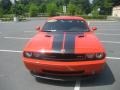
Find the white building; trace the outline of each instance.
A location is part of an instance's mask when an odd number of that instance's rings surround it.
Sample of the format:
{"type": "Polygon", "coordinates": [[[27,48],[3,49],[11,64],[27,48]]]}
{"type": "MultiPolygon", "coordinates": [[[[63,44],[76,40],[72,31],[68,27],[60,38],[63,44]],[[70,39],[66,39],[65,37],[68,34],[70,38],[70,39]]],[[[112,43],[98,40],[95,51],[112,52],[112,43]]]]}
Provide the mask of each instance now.
{"type": "Polygon", "coordinates": [[[118,6],[113,7],[112,14],[113,17],[120,17],[120,5],[118,6]]]}

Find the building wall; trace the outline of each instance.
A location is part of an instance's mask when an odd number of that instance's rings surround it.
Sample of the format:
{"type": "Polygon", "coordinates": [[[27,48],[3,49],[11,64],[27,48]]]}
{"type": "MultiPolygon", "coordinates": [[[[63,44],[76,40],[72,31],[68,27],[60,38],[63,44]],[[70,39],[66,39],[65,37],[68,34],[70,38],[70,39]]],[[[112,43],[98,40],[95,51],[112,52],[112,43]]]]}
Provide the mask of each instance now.
{"type": "Polygon", "coordinates": [[[117,6],[113,8],[112,12],[112,16],[116,17],[120,17],[120,6],[117,6]]]}

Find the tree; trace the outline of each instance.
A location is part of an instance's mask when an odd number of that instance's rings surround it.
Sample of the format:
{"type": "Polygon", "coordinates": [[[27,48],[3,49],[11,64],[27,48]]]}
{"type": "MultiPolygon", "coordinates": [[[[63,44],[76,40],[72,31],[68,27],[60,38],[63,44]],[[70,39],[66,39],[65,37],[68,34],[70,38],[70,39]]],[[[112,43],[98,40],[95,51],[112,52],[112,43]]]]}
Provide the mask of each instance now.
{"type": "Polygon", "coordinates": [[[105,15],[110,15],[112,11],[112,4],[113,6],[112,0],[104,0],[104,4],[103,8],[105,12],[104,11],[105,15]]]}
{"type": "Polygon", "coordinates": [[[75,15],[76,11],[76,6],[74,4],[70,3],[68,5],[68,13],[71,15],[75,15]]]}
{"type": "Polygon", "coordinates": [[[70,0],[61,0],[63,5],[68,5],[70,2],[70,0]]]}
{"type": "Polygon", "coordinates": [[[70,0],[70,2],[75,5],[76,5],[77,8],[81,10],[82,10],[83,15],[84,14],[86,14],[90,13],[91,9],[89,0],[70,0]]]}
{"type": "Polygon", "coordinates": [[[41,3],[48,1],[46,0],[29,0],[30,3],[38,5],[43,4],[41,3]]]}
{"type": "Polygon", "coordinates": [[[45,13],[47,9],[45,4],[43,4],[45,3],[41,4],[39,8],[39,12],[44,13],[45,13]]]}
{"type": "Polygon", "coordinates": [[[113,6],[116,6],[120,5],[120,0],[112,0],[113,6]]]}
{"type": "Polygon", "coordinates": [[[98,16],[99,14],[98,8],[94,8],[91,13],[92,13],[93,16],[98,16]]]}
{"type": "Polygon", "coordinates": [[[3,11],[1,7],[0,9],[0,17],[4,16],[3,15],[3,11]]]}
{"type": "Polygon", "coordinates": [[[100,12],[98,12],[102,15],[110,15],[112,10],[112,3],[113,5],[112,0],[94,0],[93,2],[92,9],[94,10],[96,8],[100,8],[100,12]]]}
{"type": "Polygon", "coordinates": [[[1,0],[0,3],[0,17],[4,16],[3,15],[3,11],[1,5],[1,0]]]}
{"type": "Polygon", "coordinates": [[[34,17],[38,15],[38,12],[39,10],[36,4],[31,4],[29,10],[29,12],[30,16],[34,17]]]}
{"type": "Polygon", "coordinates": [[[29,0],[19,0],[20,3],[25,5],[29,4],[29,0]]]}
{"type": "Polygon", "coordinates": [[[91,6],[89,0],[84,0],[83,2],[83,6],[82,6],[84,10],[85,14],[89,14],[91,11],[91,6]]]}
{"type": "Polygon", "coordinates": [[[24,5],[18,2],[16,4],[12,6],[11,10],[14,15],[15,13],[15,16],[24,15],[25,13],[25,9],[24,5]]]}
{"type": "Polygon", "coordinates": [[[3,13],[9,13],[10,9],[12,5],[11,1],[9,0],[1,0],[1,7],[3,11],[3,13]]]}
{"type": "Polygon", "coordinates": [[[24,5],[23,4],[20,4],[16,5],[17,12],[15,13],[19,15],[24,15],[25,11],[24,9],[24,5]]]}
{"type": "Polygon", "coordinates": [[[47,4],[47,12],[49,16],[53,16],[57,15],[57,7],[55,3],[51,3],[47,4]]]}

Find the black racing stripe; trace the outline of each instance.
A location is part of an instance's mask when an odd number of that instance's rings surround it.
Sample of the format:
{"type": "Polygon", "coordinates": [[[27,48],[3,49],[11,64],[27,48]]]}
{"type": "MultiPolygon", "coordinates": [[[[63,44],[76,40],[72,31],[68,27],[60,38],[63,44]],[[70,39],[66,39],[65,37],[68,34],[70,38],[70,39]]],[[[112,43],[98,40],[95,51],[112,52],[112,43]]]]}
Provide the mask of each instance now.
{"type": "Polygon", "coordinates": [[[66,33],[65,41],[64,45],[65,53],[74,53],[75,45],[75,38],[78,33],[66,33]]]}
{"type": "Polygon", "coordinates": [[[58,33],[60,34],[54,33],[52,33],[53,37],[54,37],[53,42],[53,43],[52,47],[54,51],[56,51],[60,52],[62,48],[63,39],[64,37],[64,33],[58,33]]]}

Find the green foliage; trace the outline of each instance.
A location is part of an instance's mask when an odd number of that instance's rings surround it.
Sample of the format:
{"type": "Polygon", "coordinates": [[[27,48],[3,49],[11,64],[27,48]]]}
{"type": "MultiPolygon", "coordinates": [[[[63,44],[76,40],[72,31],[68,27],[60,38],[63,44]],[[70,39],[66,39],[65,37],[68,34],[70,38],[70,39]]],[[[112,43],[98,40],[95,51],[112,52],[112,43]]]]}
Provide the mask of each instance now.
{"type": "Polygon", "coordinates": [[[100,15],[110,15],[112,11],[113,4],[112,0],[94,0],[93,2],[92,9],[94,10],[96,8],[100,8],[100,12],[99,10],[100,15]]]}
{"type": "Polygon", "coordinates": [[[99,14],[99,12],[97,8],[96,8],[94,9],[93,9],[91,13],[93,17],[94,16],[98,16],[99,14]]]}
{"type": "Polygon", "coordinates": [[[53,16],[57,15],[57,7],[55,3],[49,3],[47,6],[47,12],[49,16],[53,16]]]}
{"type": "Polygon", "coordinates": [[[70,3],[68,5],[68,13],[71,15],[75,15],[76,11],[76,6],[74,4],[70,3]]]}
{"type": "Polygon", "coordinates": [[[29,4],[29,0],[19,0],[20,3],[25,5],[29,4]]]}
{"type": "Polygon", "coordinates": [[[41,4],[39,7],[39,12],[41,13],[45,13],[47,9],[46,5],[45,4],[41,4]]]}
{"type": "Polygon", "coordinates": [[[2,8],[3,12],[3,14],[8,14],[10,9],[12,5],[10,1],[11,0],[1,0],[0,3],[0,5],[1,3],[0,8],[2,8]]]}
{"type": "Polygon", "coordinates": [[[108,17],[106,15],[102,15],[94,16],[82,15],[80,16],[86,19],[106,19],[108,17]]]}
{"type": "Polygon", "coordinates": [[[34,4],[31,4],[29,9],[29,13],[31,17],[34,17],[38,15],[38,11],[39,11],[38,7],[34,4]]]}
{"type": "Polygon", "coordinates": [[[4,16],[3,15],[3,11],[1,7],[0,9],[0,17],[4,16]]]}
{"type": "Polygon", "coordinates": [[[12,9],[13,13],[17,16],[22,15],[24,15],[25,12],[24,5],[19,3],[15,5],[12,7],[12,9]]]}
{"type": "Polygon", "coordinates": [[[116,6],[120,5],[120,0],[112,0],[113,6],[116,6]]]}
{"type": "Polygon", "coordinates": [[[12,21],[14,19],[10,18],[1,18],[0,20],[3,21],[12,21]]]}
{"type": "Polygon", "coordinates": [[[89,14],[91,11],[91,6],[89,0],[84,0],[83,5],[83,7],[85,14],[89,14]]]}
{"type": "Polygon", "coordinates": [[[89,14],[91,10],[90,4],[89,0],[70,0],[71,3],[75,5],[75,6],[81,10],[82,10],[82,13],[80,14],[89,14]]]}
{"type": "Polygon", "coordinates": [[[30,16],[36,16],[40,14],[41,15],[46,15],[48,14],[50,16],[54,16],[59,14],[60,15],[64,15],[63,10],[63,6],[66,5],[67,7],[67,13],[65,14],[72,15],[85,15],[92,14],[93,16],[104,15],[110,15],[112,10],[113,6],[120,5],[120,0],[93,0],[93,2],[94,3],[90,4],[89,0],[16,0],[16,5],[11,5],[13,4],[9,1],[11,0],[0,0],[0,17],[1,17],[7,14],[7,15],[9,14],[13,14],[13,13],[18,16],[23,16],[28,15],[29,12],[30,16]],[[100,11],[97,9],[100,8],[100,11]]]}

